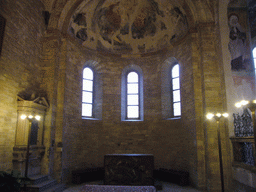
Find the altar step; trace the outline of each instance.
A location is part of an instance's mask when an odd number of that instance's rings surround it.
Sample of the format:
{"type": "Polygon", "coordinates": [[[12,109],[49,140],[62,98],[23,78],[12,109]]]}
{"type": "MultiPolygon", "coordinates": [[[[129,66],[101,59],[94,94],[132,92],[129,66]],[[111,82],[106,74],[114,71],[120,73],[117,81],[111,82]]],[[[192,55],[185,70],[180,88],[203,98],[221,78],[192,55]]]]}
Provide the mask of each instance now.
{"type": "Polygon", "coordinates": [[[63,192],[66,188],[67,187],[63,184],[58,184],[56,180],[52,179],[47,175],[34,175],[36,176],[32,176],[28,177],[31,179],[31,184],[26,186],[25,192],[63,192]]]}

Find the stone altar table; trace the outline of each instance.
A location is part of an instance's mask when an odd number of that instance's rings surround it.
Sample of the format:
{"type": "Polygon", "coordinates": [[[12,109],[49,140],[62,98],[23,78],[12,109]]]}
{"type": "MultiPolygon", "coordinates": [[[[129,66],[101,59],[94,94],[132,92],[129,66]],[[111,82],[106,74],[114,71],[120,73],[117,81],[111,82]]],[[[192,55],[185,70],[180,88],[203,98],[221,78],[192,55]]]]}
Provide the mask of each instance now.
{"type": "Polygon", "coordinates": [[[156,190],[154,186],[121,186],[103,185],[86,185],[82,187],[81,192],[114,192],[156,192],[156,190]]]}
{"type": "Polygon", "coordinates": [[[108,154],[104,156],[104,165],[105,173],[104,184],[107,185],[124,185],[145,186],[153,186],[154,184],[153,174],[154,166],[154,156],[151,154],[108,154]]]}

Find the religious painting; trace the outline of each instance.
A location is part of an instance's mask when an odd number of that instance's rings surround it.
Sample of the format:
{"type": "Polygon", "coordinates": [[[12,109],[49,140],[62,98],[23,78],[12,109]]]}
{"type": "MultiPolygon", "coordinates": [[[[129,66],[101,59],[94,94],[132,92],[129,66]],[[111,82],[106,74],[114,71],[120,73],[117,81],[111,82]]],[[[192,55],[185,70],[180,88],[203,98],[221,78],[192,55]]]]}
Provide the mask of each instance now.
{"type": "Polygon", "coordinates": [[[0,57],[1,55],[2,48],[3,42],[3,40],[5,28],[6,21],[4,17],[1,15],[0,16],[0,57]]]}
{"type": "Polygon", "coordinates": [[[250,29],[250,25],[248,21],[249,16],[248,7],[248,2],[251,0],[230,0],[227,11],[228,25],[229,29],[228,33],[229,37],[228,47],[230,55],[230,68],[232,72],[232,76],[234,88],[233,93],[235,93],[234,97],[237,101],[242,100],[250,100],[255,99],[255,75],[254,64],[252,56],[251,37],[250,29]]]}
{"type": "Polygon", "coordinates": [[[245,69],[244,61],[245,57],[246,41],[246,32],[239,22],[239,18],[238,15],[234,14],[231,14],[229,17],[229,28],[230,26],[229,36],[230,40],[228,46],[231,56],[231,69],[234,70],[238,70],[245,69]]]}
{"type": "Polygon", "coordinates": [[[231,0],[228,7],[228,14],[229,36],[229,42],[228,47],[230,52],[231,58],[231,67],[232,71],[240,71],[247,70],[247,71],[252,69],[251,53],[249,39],[250,35],[249,34],[249,27],[247,21],[247,13],[248,15],[247,8],[247,4],[246,0],[231,0]]]}

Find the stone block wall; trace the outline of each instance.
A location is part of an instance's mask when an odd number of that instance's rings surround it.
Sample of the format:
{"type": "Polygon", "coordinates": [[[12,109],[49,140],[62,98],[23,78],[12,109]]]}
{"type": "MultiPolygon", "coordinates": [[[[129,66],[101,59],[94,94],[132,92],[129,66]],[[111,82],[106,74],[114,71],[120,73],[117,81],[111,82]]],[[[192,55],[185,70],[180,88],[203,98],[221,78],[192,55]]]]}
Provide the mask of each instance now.
{"type": "Polygon", "coordinates": [[[45,28],[43,14],[42,16],[43,6],[40,1],[12,0],[2,0],[0,3],[0,13],[6,20],[2,51],[0,58],[0,138],[0,170],[12,169],[12,153],[15,141],[15,134],[17,118],[17,94],[26,90],[29,96],[39,87],[40,77],[40,62],[41,46],[40,41],[45,28]]]}

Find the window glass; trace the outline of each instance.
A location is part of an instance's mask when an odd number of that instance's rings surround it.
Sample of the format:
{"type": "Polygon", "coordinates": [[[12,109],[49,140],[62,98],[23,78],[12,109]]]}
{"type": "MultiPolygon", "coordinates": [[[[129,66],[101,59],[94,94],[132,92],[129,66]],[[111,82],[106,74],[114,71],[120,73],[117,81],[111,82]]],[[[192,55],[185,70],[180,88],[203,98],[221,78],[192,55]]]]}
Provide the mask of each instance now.
{"type": "Polygon", "coordinates": [[[138,82],[138,74],[135,72],[130,72],[127,77],[127,82],[131,83],[132,82],[138,82]]]}
{"type": "Polygon", "coordinates": [[[180,100],[180,90],[175,90],[177,91],[173,91],[173,102],[179,102],[180,100]]]}
{"type": "Polygon", "coordinates": [[[172,115],[173,117],[182,115],[181,114],[181,110],[180,95],[180,85],[179,68],[179,64],[175,64],[172,68],[171,73],[171,77],[172,97],[171,106],[172,104],[172,115]]]}
{"type": "Polygon", "coordinates": [[[127,106],[127,117],[128,119],[133,118],[138,118],[139,116],[139,107],[137,106],[127,106]]]}
{"type": "Polygon", "coordinates": [[[172,82],[173,90],[175,90],[180,88],[180,82],[179,78],[175,78],[175,80],[174,78],[172,82]]]}
{"type": "Polygon", "coordinates": [[[93,80],[93,71],[88,67],[84,69],[83,73],[83,77],[84,79],[93,80]]]}
{"type": "Polygon", "coordinates": [[[83,102],[82,107],[82,116],[84,116],[91,117],[92,115],[92,105],[90,104],[84,104],[83,102]]]}
{"type": "Polygon", "coordinates": [[[83,91],[83,95],[82,102],[91,103],[91,105],[93,100],[92,97],[92,92],[87,92],[83,91]]]}
{"type": "Polygon", "coordinates": [[[135,119],[139,118],[139,77],[137,73],[135,72],[129,72],[127,76],[127,83],[126,87],[127,95],[127,104],[126,109],[127,115],[127,119],[135,119]]]}
{"type": "Polygon", "coordinates": [[[139,99],[138,95],[128,95],[127,98],[127,104],[130,105],[138,105],[139,103],[139,99]]]}
{"type": "Polygon", "coordinates": [[[180,116],[181,114],[181,109],[180,102],[176,103],[174,103],[174,116],[180,116]]]}
{"type": "Polygon", "coordinates": [[[83,90],[92,91],[93,89],[93,81],[89,80],[83,80],[83,90]]]}
{"type": "Polygon", "coordinates": [[[92,114],[93,108],[93,79],[94,77],[93,72],[89,67],[85,67],[83,71],[83,84],[82,89],[83,87],[82,96],[82,116],[91,117],[93,116],[93,112],[92,114]]]}
{"type": "Polygon", "coordinates": [[[253,50],[253,56],[255,60],[256,58],[256,46],[253,50]]]}
{"type": "Polygon", "coordinates": [[[253,50],[253,54],[254,62],[254,67],[256,71],[256,46],[253,50]]]}
{"type": "Polygon", "coordinates": [[[127,93],[130,94],[138,94],[138,83],[136,84],[129,84],[128,82],[127,89],[127,93]]]}
{"type": "Polygon", "coordinates": [[[172,72],[172,78],[174,78],[179,77],[179,65],[177,64],[173,67],[172,72]]]}

